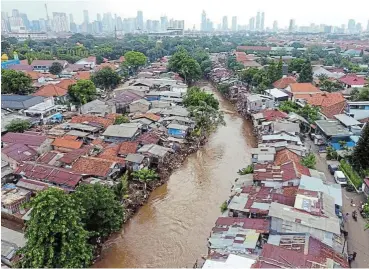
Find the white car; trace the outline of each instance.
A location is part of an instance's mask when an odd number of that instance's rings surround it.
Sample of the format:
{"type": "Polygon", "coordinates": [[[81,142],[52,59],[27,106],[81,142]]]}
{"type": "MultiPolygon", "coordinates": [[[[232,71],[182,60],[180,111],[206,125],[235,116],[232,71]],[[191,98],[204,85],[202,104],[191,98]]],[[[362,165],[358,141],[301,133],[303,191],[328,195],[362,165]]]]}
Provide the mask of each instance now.
{"type": "Polygon", "coordinates": [[[334,174],[334,178],[337,184],[341,184],[339,185],[343,186],[347,185],[347,179],[343,172],[341,171],[335,171],[334,174]]]}

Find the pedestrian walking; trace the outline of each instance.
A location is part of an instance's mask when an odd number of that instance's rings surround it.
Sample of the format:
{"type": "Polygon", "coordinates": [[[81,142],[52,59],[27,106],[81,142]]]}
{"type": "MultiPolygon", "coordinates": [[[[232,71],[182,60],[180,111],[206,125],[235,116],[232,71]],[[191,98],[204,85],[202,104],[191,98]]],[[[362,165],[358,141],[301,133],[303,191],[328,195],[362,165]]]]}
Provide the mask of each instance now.
{"type": "Polygon", "coordinates": [[[343,215],[344,222],[347,222],[348,221],[349,213],[347,213],[343,215]]]}

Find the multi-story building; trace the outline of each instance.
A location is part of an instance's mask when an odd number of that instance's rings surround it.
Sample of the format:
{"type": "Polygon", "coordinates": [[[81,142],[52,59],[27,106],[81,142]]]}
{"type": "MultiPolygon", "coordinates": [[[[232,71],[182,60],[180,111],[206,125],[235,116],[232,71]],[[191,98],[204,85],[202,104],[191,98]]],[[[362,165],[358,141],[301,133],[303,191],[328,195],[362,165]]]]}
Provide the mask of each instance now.
{"type": "Polygon", "coordinates": [[[20,32],[25,30],[25,27],[24,27],[22,18],[18,16],[18,17],[13,16],[9,18],[10,31],[13,32],[20,32]]]}
{"type": "Polygon", "coordinates": [[[237,31],[237,18],[238,17],[234,16],[232,18],[232,31],[237,31]]]}
{"type": "Polygon", "coordinates": [[[257,12],[256,21],[256,29],[257,31],[260,30],[261,23],[261,19],[260,12],[257,12]]]}
{"type": "Polygon", "coordinates": [[[293,32],[295,29],[295,20],[293,19],[291,19],[289,23],[289,32],[293,32]]]}
{"type": "Polygon", "coordinates": [[[101,33],[103,29],[101,21],[96,21],[92,22],[92,32],[96,34],[97,34],[101,33]]]}
{"type": "Polygon", "coordinates": [[[279,22],[275,21],[273,23],[273,32],[277,32],[278,30],[278,23],[279,22]]]}
{"type": "Polygon", "coordinates": [[[207,19],[206,26],[206,31],[213,31],[214,29],[213,22],[209,19],[207,19]]]}
{"type": "Polygon", "coordinates": [[[152,23],[152,28],[153,32],[159,32],[160,30],[160,21],[158,20],[153,20],[152,23]]]}
{"type": "Polygon", "coordinates": [[[99,13],[97,13],[97,21],[100,22],[101,22],[101,14],[99,13]]]}
{"type": "Polygon", "coordinates": [[[161,26],[161,31],[166,31],[168,27],[168,20],[167,16],[163,16],[160,18],[161,26]]]}
{"type": "Polygon", "coordinates": [[[88,10],[83,10],[83,15],[84,21],[83,19],[84,23],[88,24],[89,22],[89,15],[88,10]]]}
{"type": "Polygon", "coordinates": [[[254,31],[255,29],[255,17],[251,17],[249,21],[249,29],[250,31],[254,31]]]}
{"type": "Polygon", "coordinates": [[[41,31],[40,22],[39,20],[32,20],[31,25],[31,30],[35,32],[39,32],[41,31]]]}
{"type": "Polygon", "coordinates": [[[28,19],[27,14],[23,13],[20,13],[20,17],[22,20],[23,24],[26,29],[26,30],[30,30],[31,28],[30,21],[28,19]]]}
{"type": "Polygon", "coordinates": [[[265,13],[263,12],[262,11],[261,15],[260,30],[264,31],[265,16],[265,13]]]}
{"type": "Polygon", "coordinates": [[[142,31],[144,28],[143,12],[141,11],[137,11],[137,19],[136,17],[137,23],[137,28],[142,31]]]}
{"type": "Polygon", "coordinates": [[[354,33],[355,31],[356,24],[355,20],[351,19],[348,21],[348,32],[350,33],[354,33]]]}
{"type": "Polygon", "coordinates": [[[227,31],[228,29],[228,17],[226,16],[224,16],[222,22],[222,29],[223,31],[227,31]]]}
{"type": "Polygon", "coordinates": [[[58,32],[68,32],[70,28],[69,25],[66,13],[58,12],[53,12],[53,31],[58,32]]]}
{"type": "Polygon", "coordinates": [[[10,27],[8,14],[9,13],[1,11],[1,32],[10,32],[10,27]]]}
{"type": "Polygon", "coordinates": [[[20,41],[24,41],[28,39],[37,40],[46,40],[48,37],[47,33],[43,32],[25,32],[19,33],[13,32],[8,34],[8,37],[13,37],[19,40],[20,41]]]}
{"type": "Polygon", "coordinates": [[[207,28],[207,19],[205,11],[203,10],[201,17],[201,31],[205,31],[209,30],[207,28]]]}

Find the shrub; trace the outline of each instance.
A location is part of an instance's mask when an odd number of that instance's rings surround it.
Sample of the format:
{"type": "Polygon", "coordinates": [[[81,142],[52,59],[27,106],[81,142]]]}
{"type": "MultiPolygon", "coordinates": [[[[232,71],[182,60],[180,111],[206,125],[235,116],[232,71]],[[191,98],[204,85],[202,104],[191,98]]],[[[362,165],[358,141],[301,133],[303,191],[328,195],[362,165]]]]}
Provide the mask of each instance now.
{"type": "Polygon", "coordinates": [[[228,206],[227,201],[224,201],[221,206],[220,208],[222,213],[224,213],[228,208],[228,206]]]}
{"type": "Polygon", "coordinates": [[[363,181],[356,171],[351,167],[351,165],[344,160],[341,160],[340,163],[340,168],[345,174],[355,187],[358,188],[361,186],[363,181]]]}
{"type": "Polygon", "coordinates": [[[253,173],[253,166],[251,165],[246,166],[248,167],[239,170],[238,173],[240,175],[244,175],[253,173]]]}

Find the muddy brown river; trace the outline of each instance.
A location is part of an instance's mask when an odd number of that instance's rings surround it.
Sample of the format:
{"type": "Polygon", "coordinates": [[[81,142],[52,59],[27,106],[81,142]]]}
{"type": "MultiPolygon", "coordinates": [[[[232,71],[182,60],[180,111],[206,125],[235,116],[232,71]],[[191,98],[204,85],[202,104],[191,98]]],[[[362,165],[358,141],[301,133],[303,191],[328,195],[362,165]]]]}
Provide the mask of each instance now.
{"type": "MultiPolygon", "coordinates": [[[[228,198],[232,184],[237,175],[237,170],[250,164],[250,148],[255,146],[255,137],[253,136],[251,123],[245,120],[236,113],[232,105],[221,97],[218,93],[214,92],[220,102],[220,107],[225,113],[226,126],[219,127],[217,131],[210,136],[207,144],[196,153],[190,155],[181,167],[173,173],[167,184],[163,185],[152,192],[147,204],[142,207],[138,212],[124,227],[121,232],[106,243],[102,257],[94,266],[107,268],[120,267],[159,267],[163,268],[176,267],[192,267],[196,260],[207,254],[207,238],[217,218],[220,214],[220,205],[228,198]]],[[[207,89],[211,89],[209,84],[203,84],[207,89]]]]}

